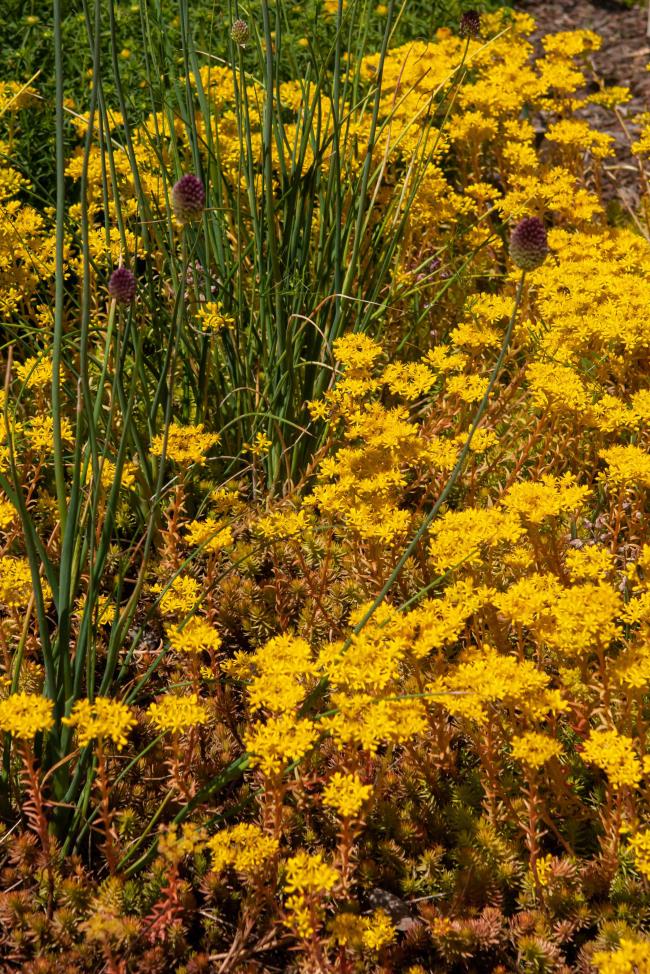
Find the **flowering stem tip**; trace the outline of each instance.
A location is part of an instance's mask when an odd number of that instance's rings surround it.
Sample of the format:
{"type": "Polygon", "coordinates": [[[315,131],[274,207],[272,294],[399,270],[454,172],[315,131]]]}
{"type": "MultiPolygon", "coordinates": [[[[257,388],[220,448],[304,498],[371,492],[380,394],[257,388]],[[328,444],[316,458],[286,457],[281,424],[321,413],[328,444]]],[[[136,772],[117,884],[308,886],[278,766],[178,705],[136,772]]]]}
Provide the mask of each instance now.
{"type": "Polygon", "coordinates": [[[179,223],[183,224],[197,220],[201,218],[205,204],[205,190],[203,184],[199,178],[193,174],[189,173],[181,177],[174,185],[172,191],[172,206],[175,216],[179,223]]]}
{"type": "Polygon", "coordinates": [[[548,244],[546,230],[542,221],[537,217],[526,217],[519,222],[512,232],[510,242],[510,255],[516,266],[525,271],[532,271],[543,264],[548,254],[548,244]]]}
{"type": "Polygon", "coordinates": [[[135,296],[136,290],[136,280],[134,275],[128,268],[121,266],[114,271],[109,279],[108,290],[110,297],[118,303],[126,304],[130,304],[135,296]]]}

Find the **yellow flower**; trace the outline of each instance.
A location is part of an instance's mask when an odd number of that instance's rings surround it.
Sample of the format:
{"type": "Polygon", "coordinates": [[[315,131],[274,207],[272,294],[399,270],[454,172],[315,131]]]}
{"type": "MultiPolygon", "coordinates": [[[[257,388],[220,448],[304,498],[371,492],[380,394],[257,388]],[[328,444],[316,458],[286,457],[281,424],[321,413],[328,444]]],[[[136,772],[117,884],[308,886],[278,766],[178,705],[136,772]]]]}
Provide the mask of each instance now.
{"type": "Polygon", "coordinates": [[[331,922],[331,933],[337,944],[341,946],[349,946],[356,949],[360,948],[363,944],[364,922],[364,918],[348,912],[344,912],[337,915],[331,922]]]}
{"type": "Polygon", "coordinates": [[[630,838],[629,845],[633,852],[636,867],[645,877],[650,878],[650,829],[645,829],[638,832],[630,838]]]}
{"type": "Polygon", "coordinates": [[[16,518],[17,513],[13,504],[6,498],[0,495],[0,530],[6,532],[13,524],[16,518]]]}
{"type": "Polygon", "coordinates": [[[240,823],[213,836],[207,843],[207,847],[211,854],[213,871],[220,872],[231,866],[244,875],[255,876],[263,863],[273,858],[279,850],[279,841],[264,832],[259,826],[249,823],[240,823]]]}
{"type": "Polygon", "coordinates": [[[177,652],[186,653],[200,653],[204,651],[216,652],[221,647],[221,638],[215,629],[205,620],[197,616],[192,616],[182,628],[176,627],[170,627],[167,632],[171,649],[177,652]]]}
{"type": "Polygon", "coordinates": [[[602,44],[602,38],[595,32],[583,29],[568,31],[563,31],[546,35],[542,41],[546,54],[553,56],[575,57],[587,52],[599,50],[602,44]]]}
{"type": "Polygon", "coordinates": [[[254,529],[266,540],[283,540],[304,535],[307,528],[307,514],[305,510],[298,510],[286,509],[273,512],[258,519],[254,529]]]}
{"type": "Polygon", "coordinates": [[[426,712],[421,701],[416,699],[394,700],[375,699],[371,694],[362,692],[350,693],[337,691],[332,693],[331,700],[339,713],[320,721],[321,728],[330,732],[338,747],[342,749],[352,743],[373,754],[386,742],[400,743],[423,734],[427,725],[426,712]]]}
{"type": "MultiPolygon", "coordinates": [[[[53,452],[53,432],[54,422],[53,417],[48,415],[33,418],[25,428],[25,435],[31,447],[35,450],[49,453],[53,452]]],[[[64,443],[71,443],[74,438],[72,427],[66,416],[61,418],[61,436],[64,443]]]]}
{"type": "Polygon", "coordinates": [[[208,709],[198,698],[196,693],[185,696],[167,695],[150,705],[147,712],[150,720],[159,731],[175,733],[183,732],[195,726],[205,724],[209,719],[208,709]]]}
{"type": "Polygon", "coordinates": [[[613,788],[617,790],[623,787],[637,788],[642,776],[642,769],[640,760],[634,748],[634,742],[632,738],[619,734],[617,730],[606,730],[602,729],[591,732],[583,747],[582,757],[587,762],[593,763],[606,772],[613,788]]]}
{"type": "Polygon", "coordinates": [[[646,488],[650,487],[650,453],[634,445],[617,445],[601,451],[600,456],[604,459],[608,466],[606,477],[610,484],[614,486],[638,486],[646,488]]]}
{"type": "Polygon", "coordinates": [[[448,372],[458,371],[464,369],[467,363],[468,357],[463,353],[450,351],[449,346],[439,345],[426,352],[425,359],[426,363],[432,368],[437,371],[448,372]]]}
{"type": "Polygon", "coordinates": [[[434,694],[439,695],[437,702],[451,713],[465,717],[480,724],[485,723],[492,706],[499,703],[509,707],[515,706],[532,719],[539,719],[550,713],[562,712],[568,706],[557,692],[549,688],[550,677],[527,659],[520,661],[513,656],[500,654],[488,646],[467,653],[449,674],[432,682],[429,689],[434,694]]]}
{"type": "Polygon", "coordinates": [[[330,16],[335,16],[339,8],[339,2],[343,11],[347,8],[347,0],[323,0],[323,9],[326,14],[330,16]]]}
{"type": "Polygon", "coordinates": [[[327,864],[320,853],[311,854],[303,850],[299,852],[293,857],[287,860],[284,887],[285,891],[289,893],[310,894],[328,893],[336,886],[340,878],[338,871],[333,867],[327,864]]]}
{"type": "Polygon", "coordinates": [[[395,940],[396,934],[396,930],[387,913],[381,910],[376,910],[371,917],[364,919],[364,928],[362,936],[362,941],[365,948],[371,951],[377,951],[395,940]]]}
{"type": "Polygon", "coordinates": [[[650,942],[643,940],[633,940],[622,936],[618,948],[612,951],[595,951],[592,957],[592,961],[599,974],[650,974],[650,942]]]}
{"type": "Polygon", "coordinates": [[[532,362],[527,369],[526,374],[534,403],[539,406],[560,413],[567,412],[572,413],[586,411],[589,405],[588,393],[583,381],[574,369],[558,363],[532,362]]]}
{"type": "Polygon", "coordinates": [[[184,823],[178,832],[175,828],[163,828],[158,839],[158,855],[168,862],[172,863],[177,862],[187,856],[193,855],[205,842],[205,835],[203,829],[192,823],[184,823]]]}
{"type": "Polygon", "coordinates": [[[382,381],[386,383],[393,394],[399,395],[408,400],[416,400],[430,389],[436,380],[436,376],[426,365],[419,363],[390,363],[383,372],[382,381]]]}
{"type": "Polygon", "coordinates": [[[528,732],[512,739],[512,754],[513,758],[534,769],[538,769],[562,752],[562,748],[559,742],[543,734],[535,732],[528,732]]]}
{"type": "Polygon", "coordinates": [[[350,774],[346,775],[336,772],[329,781],[323,792],[323,804],[333,809],[343,818],[354,818],[358,816],[364,804],[372,793],[373,785],[363,785],[357,774],[350,774]]]}
{"type": "Polygon", "coordinates": [[[265,434],[261,432],[258,432],[255,437],[253,443],[245,445],[246,449],[250,450],[255,457],[260,457],[267,454],[272,444],[271,439],[265,434]]]}
{"type": "Polygon", "coordinates": [[[16,737],[24,739],[30,739],[39,732],[46,732],[54,726],[53,705],[51,701],[41,696],[22,692],[18,692],[0,701],[0,730],[10,733],[16,737]]]}
{"type": "Polygon", "coordinates": [[[304,640],[287,633],[273,638],[246,659],[248,672],[251,679],[247,689],[251,710],[264,708],[277,712],[293,710],[303,700],[306,690],[305,675],[309,674],[312,663],[312,655],[310,645],[304,640]]]}
{"type": "Polygon", "coordinates": [[[321,729],[311,720],[294,718],[291,714],[284,714],[277,717],[272,717],[264,723],[253,723],[245,735],[245,745],[251,756],[251,765],[258,767],[265,776],[277,775],[290,761],[297,760],[309,751],[320,735],[321,729]]]}
{"type": "MultiPolygon", "coordinates": [[[[203,455],[219,442],[220,436],[216,433],[205,433],[203,423],[195,426],[172,423],[169,427],[166,448],[166,456],[175,462],[181,464],[203,464],[207,458],[203,455]]],[[[151,452],[153,456],[162,456],[165,439],[164,434],[159,434],[153,438],[151,445],[151,452]]]]}
{"type": "Polygon", "coordinates": [[[235,318],[223,312],[222,306],[217,302],[206,302],[197,313],[197,317],[201,323],[202,328],[206,331],[216,333],[225,328],[230,329],[234,329],[235,325],[235,318]]]}
{"type": "Polygon", "coordinates": [[[525,626],[531,627],[550,617],[552,606],[562,590],[560,583],[554,575],[533,573],[510,586],[506,592],[496,595],[493,602],[506,617],[525,626]]]}
{"type": "Polygon", "coordinates": [[[63,718],[63,724],[77,728],[77,740],[80,747],[84,747],[93,740],[112,741],[120,751],[127,742],[127,735],[136,722],[130,707],[116,700],[104,697],[96,697],[94,701],[86,700],[80,700],[76,702],[69,718],[63,718]]]}
{"type": "Polygon", "coordinates": [[[546,136],[549,141],[561,145],[574,148],[580,151],[589,151],[594,157],[599,159],[604,158],[612,154],[613,137],[593,129],[585,120],[572,118],[558,121],[549,126],[546,136]]]}
{"type": "Polygon", "coordinates": [[[16,363],[15,368],[16,374],[20,381],[24,383],[27,389],[31,389],[49,385],[52,380],[52,363],[51,359],[45,358],[29,357],[22,363],[16,363]]]}
{"type": "Polygon", "coordinates": [[[362,333],[347,335],[334,341],[333,348],[338,361],[349,369],[361,371],[371,369],[376,361],[382,354],[382,348],[368,336],[362,333]]]}
{"type": "MultiPolygon", "coordinates": [[[[0,601],[5,607],[16,610],[26,608],[33,594],[33,585],[31,572],[28,560],[5,555],[0,558],[0,601]]],[[[41,581],[44,597],[47,601],[51,596],[51,591],[47,583],[41,581]]]]}
{"type": "Polygon", "coordinates": [[[622,613],[622,596],[608,584],[588,582],[560,590],[553,600],[550,614],[540,627],[540,632],[549,645],[564,653],[574,656],[587,654],[599,646],[606,646],[621,633],[616,618],[622,613]]]}
{"type": "MultiPolygon", "coordinates": [[[[101,483],[105,490],[110,491],[116,479],[116,464],[105,457],[101,462],[101,474],[100,472],[101,483]]],[[[138,468],[137,463],[129,462],[123,465],[120,482],[121,489],[130,489],[134,487],[138,468]]],[[[89,469],[89,477],[93,471],[89,469]]]]}
{"type": "Polygon", "coordinates": [[[645,689],[650,682],[650,645],[633,646],[623,651],[618,657],[612,667],[613,675],[620,684],[625,687],[640,689],[645,689]]]}
{"type": "Polygon", "coordinates": [[[504,507],[510,512],[518,514],[532,524],[538,524],[547,518],[572,513],[579,510],[589,493],[589,488],[578,486],[573,475],[566,473],[563,477],[543,476],[539,482],[523,481],[512,486],[502,502],[504,507]]]}
{"type": "Polygon", "coordinates": [[[614,570],[614,560],[610,551],[604,547],[594,546],[585,546],[579,549],[573,548],[568,551],[565,559],[568,572],[573,581],[587,580],[595,582],[607,577],[614,570]]]}
{"type": "Polygon", "coordinates": [[[483,549],[505,545],[511,545],[518,541],[525,532],[517,515],[494,508],[485,510],[469,507],[462,510],[449,511],[434,522],[431,532],[430,554],[436,571],[443,571],[461,562],[470,565],[480,565],[483,549]]]}
{"type": "Polygon", "coordinates": [[[446,391],[451,395],[456,395],[463,401],[467,403],[477,402],[481,400],[487,390],[489,379],[476,375],[456,375],[448,378],[446,384],[446,391]]]}
{"type": "MultiPolygon", "coordinates": [[[[184,575],[178,575],[160,598],[160,609],[162,614],[166,616],[183,616],[193,610],[200,600],[201,596],[201,590],[198,582],[190,576],[184,575]]],[[[156,585],[151,588],[152,593],[158,593],[164,590],[162,585],[156,585]]]]}
{"type": "Polygon", "coordinates": [[[544,887],[548,885],[549,878],[551,873],[554,857],[550,854],[545,856],[541,856],[536,863],[537,878],[540,886],[544,887]]]}
{"type": "Polygon", "coordinates": [[[213,516],[208,516],[204,521],[191,521],[185,528],[185,538],[188,545],[193,548],[201,546],[203,551],[214,552],[232,546],[234,540],[232,529],[229,525],[224,525],[221,520],[213,516]]]}

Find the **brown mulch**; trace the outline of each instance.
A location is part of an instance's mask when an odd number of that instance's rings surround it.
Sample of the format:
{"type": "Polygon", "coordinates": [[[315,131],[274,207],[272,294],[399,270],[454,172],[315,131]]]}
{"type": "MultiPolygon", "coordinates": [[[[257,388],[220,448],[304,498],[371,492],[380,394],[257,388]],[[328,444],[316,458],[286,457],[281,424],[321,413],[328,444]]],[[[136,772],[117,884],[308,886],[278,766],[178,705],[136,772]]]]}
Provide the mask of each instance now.
{"type": "MultiPolygon", "coordinates": [[[[600,79],[606,86],[623,85],[628,87],[634,96],[620,111],[626,123],[640,113],[650,111],[650,73],[645,69],[650,60],[650,39],[646,33],[648,16],[645,4],[628,7],[613,0],[519,0],[515,7],[532,15],[537,20],[538,29],[534,38],[538,40],[544,34],[577,29],[590,29],[600,35],[603,41],[601,50],[590,56],[595,78],[600,79]]],[[[604,194],[610,198],[618,197],[625,205],[635,208],[638,204],[638,187],[637,162],[629,151],[628,142],[613,114],[595,106],[591,106],[582,113],[592,125],[614,137],[616,141],[616,159],[607,160],[605,168],[607,181],[604,194]]],[[[635,126],[629,125],[632,133],[636,132],[635,126]]]]}

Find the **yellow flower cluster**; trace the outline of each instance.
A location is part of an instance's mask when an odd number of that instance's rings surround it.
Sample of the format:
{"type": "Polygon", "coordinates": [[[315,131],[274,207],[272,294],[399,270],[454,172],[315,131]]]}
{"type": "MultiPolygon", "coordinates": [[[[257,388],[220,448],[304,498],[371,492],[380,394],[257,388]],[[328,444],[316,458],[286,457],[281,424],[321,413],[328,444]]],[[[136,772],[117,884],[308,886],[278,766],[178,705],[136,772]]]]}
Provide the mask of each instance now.
{"type": "Polygon", "coordinates": [[[33,389],[45,386],[51,382],[52,378],[52,363],[50,359],[46,358],[29,357],[23,363],[16,363],[15,368],[16,375],[20,381],[24,383],[27,389],[33,389]]]}
{"type": "Polygon", "coordinates": [[[483,553],[488,549],[492,550],[514,545],[525,533],[519,519],[515,514],[495,509],[481,509],[467,508],[464,510],[447,512],[434,523],[431,533],[430,555],[435,569],[440,572],[465,562],[476,565],[480,564],[483,553]]]}
{"type": "Polygon", "coordinates": [[[205,704],[198,700],[198,695],[194,693],[186,696],[167,695],[149,706],[147,713],[149,718],[158,731],[177,734],[207,723],[209,719],[209,714],[205,704]]]}
{"type": "MultiPolygon", "coordinates": [[[[26,439],[30,447],[37,452],[48,454],[53,451],[53,425],[54,421],[52,416],[39,416],[33,418],[24,429],[26,439]]],[[[67,444],[71,444],[74,438],[72,426],[66,416],[61,418],[61,438],[67,444]]]]}
{"type": "Polygon", "coordinates": [[[609,482],[616,487],[637,485],[646,488],[650,487],[650,453],[634,445],[616,445],[600,452],[607,465],[606,475],[609,482]]]}
{"type": "Polygon", "coordinates": [[[642,940],[633,940],[627,937],[622,937],[618,947],[612,951],[596,951],[593,955],[593,962],[599,974],[650,974],[650,942],[642,940]]]}
{"type": "Polygon", "coordinates": [[[286,861],[284,888],[287,893],[311,894],[316,893],[328,893],[332,891],[339,881],[339,873],[335,868],[327,864],[320,853],[312,854],[302,851],[286,861]]]}
{"type": "Polygon", "coordinates": [[[188,545],[193,548],[201,546],[203,551],[212,553],[233,545],[233,533],[231,527],[211,514],[203,520],[199,521],[193,521],[186,525],[185,532],[185,538],[188,545]]]}
{"type": "Polygon", "coordinates": [[[323,792],[323,801],[324,805],[335,810],[337,814],[343,818],[353,818],[358,817],[364,805],[372,794],[372,785],[363,785],[357,774],[347,775],[336,772],[331,778],[323,792]]]}
{"type": "Polygon", "coordinates": [[[241,823],[214,835],[208,842],[206,846],[211,855],[212,869],[217,873],[231,867],[248,876],[254,876],[265,862],[273,858],[279,851],[279,842],[272,836],[267,834],[257,825],[250,823],[241,823]]]}
{"type": "Polygon", "coordinates": [[[537,769],[542,767],[553,758],[558,756],[562,750],[560,743],[545,735],[534,731],[512,738],[512,755],[514,759],[519,761],[530,768],[537,769]]]}
{"type": "Polygon", "coordinates": [[[396,937],[396,930],[388,915],[382,910],[376,910],[370,917],[361,917],[351,913],[340,913],[334,919],[331,925],[332,935],[337,944],[358,950],[377,951],[394,941],[396,937]]]}
{"type": "Polygon", "coordinates": [[[253,766],[258,767],[265,776],[270,777],[277,775],[290,762],[300,759],[308,752],[318,739],[320,732],[318,727],[314,722],[307,719],[296,719],[293,714],[287,713],[277,717],[271,717],[265,722],[251,725],[244,738],[246,749],[250,753],[253,766]]]}
{"type": "Polygon", "coordinates": [[[235,327],[235,321],[233,317],[223,312],[221,305],[216,302],[207,302],[201,306],[197,313],[197,317],[203,330],[211,333],[215,333],[225,328],[231,329],[235,327]]]}
{"type": "Polygon", "coordinates": [[[190,575],[179,575],[173,579],[171,584],[167,586],[158,585],[152,586],[152,592],[160,594],[160,610],[163,615],[169,617],[182,617],[192,611],[201,600],[201,589],[199,583],[190,575]]]}
{"type": "Polygon", "coordinates": [[[583,747],[583,757],[586,762],[592,763],[606,772],[613,788],[617,790],[625,787],[634,788],[638,786],[642,776],[642,769],[641,762],[635,750],[633,739],[621,734],[616,730],[608,730],[604,729],[591,732],[583,747]]]}
{"type": "Polygon", "coordinates": [[[327,863],[320,853],[311,854],[303,850],[286,861],[285,869],[284,890],[288,895],[284,903],[287,911],[286,924],[295,929],[300,937],[307,938],[314,934],[316,921],[322,914],[322,899],[332,892],[339,882],[340,878],[338,871],[327,863]]]}
{"type": "MultiPolygon", "coordinates": [[[[291,711],[301,703],[305,693],[304,677],[310,672],[312,653],[309,645],[305,640],[288,634],[272,638],[251,657],[244,657],[247,670],[251,678],[247,688],[247,693],[252,710],[265,709],[276,712],[291,711]]],[[[241,657],[236,657],[235,664],[240,661],[241,657]]]]}
{"type": "Polygon", "coordinates": [[[171,863],[177,862],[186,856],[190,856],[205,845],[204,830],[191,823],[184,823],[178,831],[173,828],[163,830],[158,839],[158,855],[164,860],[171,863]]]}
{"type": "Polygon", "coordinates": [[[199,616],[192,616],[182,627],[172,626],[167,629],[167,634],[171,650],[182,653],[197,654],[206,651],[216,652],[221,647],[221,638],[215,629],[204,619],[199,616]]]}
{"type": "Polygon", "coordinates": [[[500,654],[492,647],[487,646],[468,653],[462,661],[445,676],[430,682],[429,689],[440,705],[453,714],[465,717],[480,724],[485,724],[489,718],[493,704],[497,703],[509,708],[518,707],[530,718],[534,720],[565,710],[567,705],[560,692],[549,687],[550,677],[528,660],[518,660],[514,657],[500,654]]]}
{"type": "Polygon", "coordinates": [[[78,746],[83,747],[97,739],[102,743],[110,741],[120,750],[126,745],[128,733],[136,722],[131,708],[117,700],[99,696],[94,701],[86,700],[77,700],[69,717],[62,719],[65,725],[76,728],[78,746]]]}
{"type": "Polygon", "coordinates": [[[256,523],[256,531],[264,538],[268,540],[283,540],[301,537],[307,529],[307,513],[303,510],[295,511],[288,508],[283,510],[278,510],[259,518],[256,523]]]}
{"type": "MultiPolygon", "coordinates": [[[[3,555],[0,559],[0,601],[6,608],[16,610],[25,608],[28,604],[33,593],[33,586],[30,566],[27,559],[3,555]]],[[[44,595],[49,598],[49,588],[45,583],[44,588],[44,595]]]]}
{"type": "Polygon", "coordinates": [[[152,439],[151,448],[151,455],[161,457],[164,450],[167,457],[178,464],[203,464],[206,459],[205,454],[215,446],[220,440],[219,434],[204,432],[203,424],[184,426],[173,422],[165,434],[158,434],[152,439]]]}
{"type": "Polygon", "coordinates": [[[0,701],[0,730],[11,734],[18,738],[27,739],[33,738],[35,734],[49,731],[54,725],[53,707],[52,702],[44,697],[24,692],[17,692],[0,701]]]}
{"type": "Polygon", "coordinates": [[[629,840],[629,846],[632,850],[636,867],[641,874],[650,879],[650,829],[644,829],[635,833],[629,840]]]}
{"type": "Polygon", "coordinates": [[[561,477],[545,475],[537,482],[522,481],[516,484],[510,489],[503,502],[504,507],[511,513],[516,514],[534,524],[538,524],[548,518],[573,513],[581,508],[589,493],[589,487],[579,486],[572,474],[568,473],[561,477]]]}
{"type": "Polygon", "coordinates": [[[396,939],[396,930],[389,916],[385,911],[376,910],[370,918],[365,918],[362,936],[363,946],[370,951],[378,951],[396,939]]]}

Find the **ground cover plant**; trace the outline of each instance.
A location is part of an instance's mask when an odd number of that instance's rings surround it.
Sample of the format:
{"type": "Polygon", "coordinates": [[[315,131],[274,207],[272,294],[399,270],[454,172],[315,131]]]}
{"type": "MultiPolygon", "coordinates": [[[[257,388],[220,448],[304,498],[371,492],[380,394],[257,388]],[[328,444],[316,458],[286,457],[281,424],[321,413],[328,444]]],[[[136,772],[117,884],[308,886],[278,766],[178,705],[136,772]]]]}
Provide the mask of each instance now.
{"type": "MultiPolygon", "coordinates": [[[[648,162],[650,116],[630,117],[626,88],[605,86],[590,61],[601,40],[588,29],[549,34],[533,47],[534,19],[510,9],[436,8],[440,20],[418,34],[410,4],[262,4],[234,9],[141,2],[125,10],[98,0],[71,12],[54,3],[50,55],[0,82],[0,298],[3,380],[0,455],[0,967],[7,971],[204,972],[630,972],[650,970],[650,711],[649,363],[650,285],[648,162]],[[612,114],[636,164],[639,207],[612,199],[616,144],[589,122],[594,104],[612,114]]],[[[19,23],[28,32],[47,15],[38,7],[19,23]]]]}

